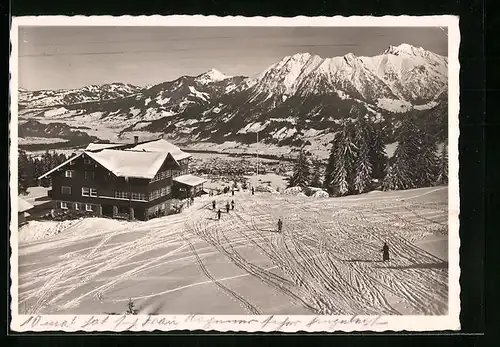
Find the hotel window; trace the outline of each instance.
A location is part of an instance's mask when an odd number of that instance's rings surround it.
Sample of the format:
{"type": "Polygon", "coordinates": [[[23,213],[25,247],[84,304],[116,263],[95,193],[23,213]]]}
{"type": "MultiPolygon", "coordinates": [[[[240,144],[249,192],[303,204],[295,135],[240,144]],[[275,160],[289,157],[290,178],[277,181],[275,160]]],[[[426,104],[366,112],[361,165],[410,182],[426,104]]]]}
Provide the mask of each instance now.
{"type": "Polygon", "coordinates": [[[71,187],[67,186],[61,186],[61,194],[68,195],[72,194],[71,193],[71,187]]]}
{"type": "Polygon", "coordinates": [[[93,205],[89,204],[85,204],[86,210],[86,211],[90,212],[93,211],[93,205]]]}
{"type": "Polygon", "coordinates": [[[76,162],[77,161],[73,160],[69,162],[70,167],[71,166],[76,164],[76,162]]]}
{"type": "Polygon", "coordinates": [[[155,200],[159,198],[161,193],[160,190],[155,190],[150,193],[150,199],[148,200],[152,201],[150,200],[155,200]]]}
{"type": "Polygon", "coordinates": [[[146,195],[143,193],[138,193],[132,192],[131,195],[132,199],[135,200],[146,200],[146,195]]]}
{"type": "Polygon", "coordinates": [[[162,188],[161,189],[161,196],[165,196],[167,193],[166,192],[166,188],[164,187],[162,188]]]}
{"type": "Polygon", "coordinates": [[[115,191],[115,198],[122,199],[128,199],[129,195],[128,196],[128,192],[115,191]]]}
{"type": "Polygon", "coordinates": [[[79,203],[75,203],[74,206],[75,210],[79,210],[80,208],[79,203]]]}
{"type": "Polygon", "coordinates": [[[66,170],[65,173],[65,177],[70,178],[72,178],[74,175],[74,170],[66,170]]]}
{"type": "Polygon", "coordinates": [[[95,172],[91,171],[85,171],[85,179],[94,180],[95,178],[95,172]]]}
{"type": "Polygon", "coordinates": [[[170,194],[171,192],[171,186],[168,186],[164,189],[166,189],[166,195],[170,194]]]}
{"type": "Polygon", "coordinates": [[[82,196],[98,197],[97,196],[97,189],[93,188],[82,187],[82,196]]]}
{"type": "Polygon", "coordinates": [[[61,201],[60,204],[60,208],[63,209],[68,209],[67,202],[65,202],[61,201]]]}
{"type": "Polygon", "coordinates": [[[89,158],[85,158],[84,160],[84,164],[91,164],[91,160],[89,158]]]}

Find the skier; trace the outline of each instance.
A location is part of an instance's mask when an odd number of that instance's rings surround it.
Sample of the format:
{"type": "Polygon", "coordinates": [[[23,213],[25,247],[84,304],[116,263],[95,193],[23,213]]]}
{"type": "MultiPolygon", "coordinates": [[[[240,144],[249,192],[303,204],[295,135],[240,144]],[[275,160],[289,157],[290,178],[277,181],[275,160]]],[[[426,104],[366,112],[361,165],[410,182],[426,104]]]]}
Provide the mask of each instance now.
{"type": "Polygon", "coordinates": [[[252,187],[251,192],[252,190],[252,195],[254,195],[254,187],[252,187]]]}
{"type": "Polygon", "coordinates": [[[389,255],[389,247],[385,241],[384,244],[384,245],[381,251],[383,252],[383,259],[384,263],[385,261],[389,261],[390,260],[389,255]]]}
{"type": "Polygon", "coordinates": [[[217,213],[217,214],[219,221],[221,217],[221,210],[219,209],[217,213]]]}
{"type": "Polygon", "coordinates": [[[229,213],[230,207],[230,205],[228,201],[226,204],[226,209],[227,213],[229,213]]]}
{"type": "Polygon", "coordinates": [[[216,206],[216,202],[215,199],[212,203],[213,210],[215,210],[216,206]]]}
{"type": "Polygon", "coordinates": [[[234,187],[232,190],[232,196],[234,196],[234,187]]]}
{"type": "Polygon", "coordinates": [[[278,233],[281,233],[282,231],[282,221],[280,218],[278,221],[278,233]]]}
{"type": "Polygon", "coordinates": [[[231,203],[231,209],[234,210],[235,204],[234,200],[232,200],[231,203]]]}

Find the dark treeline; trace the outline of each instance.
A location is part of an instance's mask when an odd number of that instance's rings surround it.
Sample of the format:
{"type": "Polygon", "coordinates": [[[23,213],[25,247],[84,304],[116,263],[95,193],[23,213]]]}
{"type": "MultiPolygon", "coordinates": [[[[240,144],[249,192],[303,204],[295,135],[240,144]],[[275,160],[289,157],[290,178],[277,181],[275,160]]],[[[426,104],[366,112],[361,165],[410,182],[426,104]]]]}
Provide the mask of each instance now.
{"type": "Polygon", "coordinates": [[[323,187],[331,196],[341,196],[364,193],[374,189],[397,190],[426,187],[448,183],[448,161],[446,145],[438,152],[438,145],[441,139],[434,135],[424,127],[417,127],[414,116],[408,116],[403,120],[397,136],[398,144],[393,156],[389,159],[385,152],[385,141],[380,124],[372,122],[361,116],[354,120],[344,120],[332,143],[332,147],[328,161],[323,171],[323,164],[318,159],[314,159],[311,154],[301,151],[296,161],[293,173],[289,180],[288,187],[299,186],[303,188],[310,186],[315,187],[323,187]]]}
{"type": "Polygon", "coordinates": [[[26,194],[28,186],[38,186],[38,177],[69,159],[65,154],[59,154],[47,151],[40,157],[34,157],[28,156],[26,152],[22,150],[18,150],[18,186],[19,194],[26,194]]]}

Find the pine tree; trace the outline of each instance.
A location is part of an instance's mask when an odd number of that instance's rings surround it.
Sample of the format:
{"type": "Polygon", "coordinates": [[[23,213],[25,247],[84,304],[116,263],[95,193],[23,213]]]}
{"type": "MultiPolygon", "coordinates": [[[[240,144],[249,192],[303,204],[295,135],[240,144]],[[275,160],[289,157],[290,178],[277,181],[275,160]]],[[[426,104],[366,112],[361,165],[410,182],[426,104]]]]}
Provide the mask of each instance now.
{"type": "Polygon", "coordinates": [[[293,173],[289,180],[288,187],[293,187],[298,186],[303,188],[307,187],[310,182],[311,175],[309,161],[305,153],[301,150],[298,157],[294,168],[293,173]]]}
{"type": "Polygon", "coordinates": [[[387,162],[387,157],[385,151],[384,138],[379,123],[374,125],[370,125],[369,129],[370,143],[370,161],[372,164],[372,178],[379,180],[383,179],[385,175],[385,170],[387,162]]]}
{"type": "Polygon", "coordinates": [[[330,153],[325,171],[323,181],[323,188],[327,190],[330,194],[334,194],[332,181],[333,183],[333,173],[335,169],[336,160],[337,146],[338,137],[335,137],[333,141],[331,142],[332,146],[330,150],[330,153]]]}
{"type": "Polygon", "coordinates": [[[37,181],[40,176],[46,172],[42,171],[42,167],[40,159],[36,158],[33,159],[34,176],[34,180],[37,181]]]}
{"type": "Polygon", "coordinates": [[[320,160],[316,158],[316,159],[313,160],[313,170],[310,186],[315,187],[320,187],[322,186],[321,173],[321,167],[322,165],[320,160]]]}
{"type": "Polygon", "coordinates": [[[419,151],[417,158],[416,169],[417,179],[416,179],[418,187],[428,187],[434,185],[439,175],[439,159],[437,153],[438,152],[436,138],[432,136],[425,129],[419,132],[419,140],[420,144],[419,151]]]}
{"type": "Polygon", "coordinates": [[[401,183],[397,181],[397,177],[394,173],[394,168],[393,164],[389,163],[388,163],[385,170],[385,176],[382,185],[382,189],[385,191],[397,190],[401,183]]]}
{"type": "Polygon", "coordinates": [[[359,194],[368,191],[372,184],[372,166],[371,145],[373,133],[373,130],[363,117],[358,117],[354,140],[358,149],[354,165],[354,172],[353,184],[354,192],[359,194]]]}
{"type": "Polygon", "coordinates": [[[44,173],[55,167],[53,166],[52,165],[52,156],[48,150],[42,155],[41,160],[44,173]]]}
{"type": "Polygon", "coordinates": [[[366,192],[371,188],[372,184],[372,165],[370,159],[370,155],[368,144],[364,143],[361,143],[359,149],[359,153],[355,163],[355,169],[354,188],[355,192],[360,194],[366,192]]]}
{"type": "Polygon", "coordinates": [[[447,145],[445,144],[444,143],[440,154],[439,163],[439,169],[438,176],[436,182],[437,185],[443,185],[448,184],[448,154],[447,145]]]}
{"type": "Polygon", "coordinates": [[[334,155],[336,160],[334,170],[332,174],[332,178],[330,182],[331,190],[333,194],[342,196],[346,195],[353,190],[353,183],[355,167],[354,166],[357,155],[358,148],[355,146],[352,125],[345,122],[343,122],[341,131],[339,132],[334,155]]]}
{"type": "Polygon", "coordinates": [[[18,188],[19,194],[27,194],[27,189],[30,185],[32,183],[33,177],[34,172],[33,171],[34,167],[30,159],[27,155],[26,152],[22,150],[18,152],[18,188]]]}
{"type": "Polygon", "coordinates": [[[57,165],[59,165],[66,161],[68,158],[65,154],[61,153],[58,156],[57,161],[57,165]]]}
{"type": "MultiPolygon", "coordinates": [[[[418,157],[420,150],[421,142],[419,139],[419,132],[411,115],[403,120],[403,122],[399,134],[397,138],[398,144],[392,159],[393,164],[390,166],[391,170],[386,172],[385,180],[392,180],[393,189],[398,190],[416,188],[418,185],[418,172],[416,174],[418,157]],[[388,177],[387,175],[389,171],[393,177],[388,177]]],[[[387,181],[383,185],[388,186],[387,181]]]]}

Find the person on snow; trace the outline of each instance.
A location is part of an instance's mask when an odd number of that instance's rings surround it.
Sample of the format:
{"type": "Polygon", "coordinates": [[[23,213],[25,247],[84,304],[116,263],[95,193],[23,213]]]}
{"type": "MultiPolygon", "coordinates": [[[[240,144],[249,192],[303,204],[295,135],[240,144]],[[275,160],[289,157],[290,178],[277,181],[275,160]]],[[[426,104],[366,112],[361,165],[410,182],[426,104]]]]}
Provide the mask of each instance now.
{"type": "Polygon", "coordinates": [[[216,202],[215,199],[212,203],[213,210],[215,210],[216,206],[216,202]]]}
{"type": "Polygon", "coordinates": [[[234,200],[232,200],[231,203],[231,210],[234,210],[235,204],[234,200]]]}
{"type": "Polygon", "coordinates": [[[234,196],[234,187],[232,190],[232,196],[234,196]]]}
{"type": "Polygon", "coordinates": [[[254,188],[253,186],[251,190],[252,194],[253,196],[254,194],[254,188]]]}
{"type": "Polygon", "coordinates": [[[219,209],[217,213],[217,216],[220,221],[221,215],[221,210],[219,209]]]}
{"type": "Polygon", "coordinates": [[[226,204],[226,209],[227,213],[229,213],[230,207],[230,205],[228,201],[226,204]]]}
{"type": "Polygon", "coordinates": [[[282,231],[282,221],[280,218],[278,221],[278,233],[281,233],[282,231]]]}
{"type": "Polygon", "coordinates": [[[390,260],[389,253],[389,247],[385,241],[384,244],[384,245],[381,251],[383,252],[383,259],[384,263],[385,261],[389,261],[390,260]]]}

